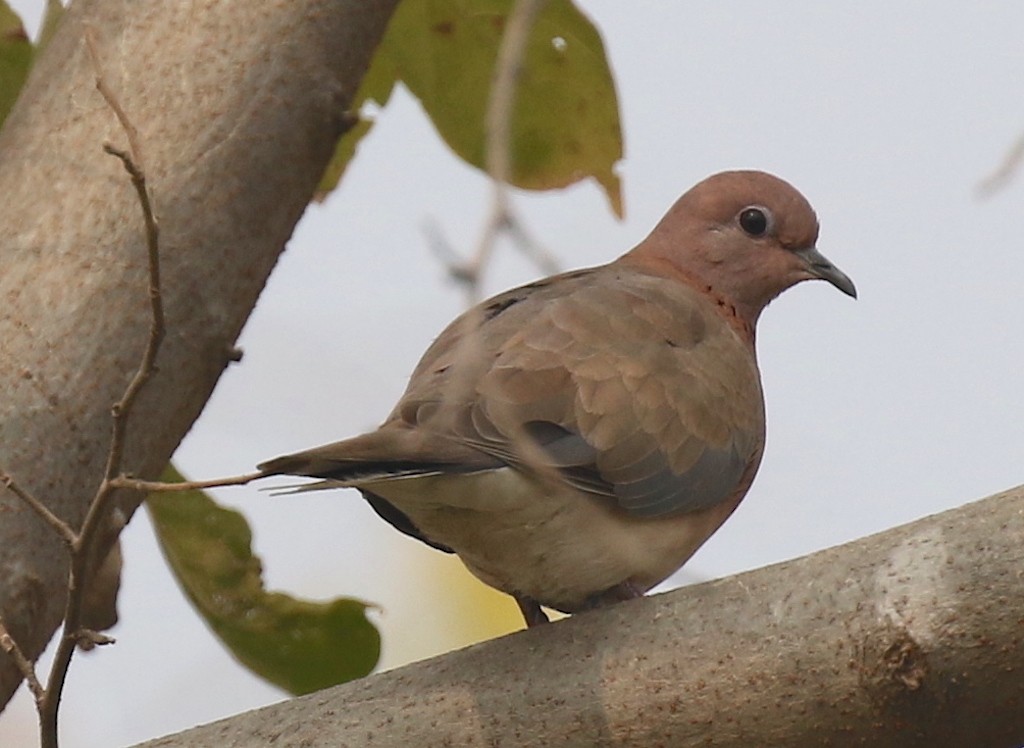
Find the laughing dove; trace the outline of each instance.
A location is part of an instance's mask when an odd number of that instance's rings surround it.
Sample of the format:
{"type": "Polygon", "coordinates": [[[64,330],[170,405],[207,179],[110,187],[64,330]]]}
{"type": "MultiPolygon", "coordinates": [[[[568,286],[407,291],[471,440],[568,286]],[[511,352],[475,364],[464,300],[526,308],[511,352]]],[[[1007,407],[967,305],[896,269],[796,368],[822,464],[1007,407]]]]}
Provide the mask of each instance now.
{"type": "Polygon", "coordinates": [[[762,455],[765,429],[764,404],[755,353],[755,325],[763,308],[785,289],[807,279],[823,279],[855,298],[855,284],[814,248],[819,229],[812,207],[790,184],[763,172],[736,171],[711,176],[683,195],[644,241],[610,264],[556,275],[495,296],[455,319],[426,351],[399,402],[385,422],[374,432],[263,463],[263,473],[320,477],[314,488],[357,487],[377,513],[400,531],[460,558],[476,577],[516,598],[529,626],[547,620],[540,605],[570,613],[641,595],[678,569],[733,512],[751,485],[762,455]]]}

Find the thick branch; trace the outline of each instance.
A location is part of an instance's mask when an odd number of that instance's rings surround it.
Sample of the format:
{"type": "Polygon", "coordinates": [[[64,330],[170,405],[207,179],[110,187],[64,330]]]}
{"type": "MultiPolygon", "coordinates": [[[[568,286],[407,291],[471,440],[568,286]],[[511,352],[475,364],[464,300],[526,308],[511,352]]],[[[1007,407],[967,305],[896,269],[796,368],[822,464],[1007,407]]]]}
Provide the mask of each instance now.
{"type": "MultiPolygon", "coordinates": [[[[85,40],[88,33],[103,68],[103,83],[130,116],[145,151],[145,171],[150,187],[160,196],[162,289],[168,334],[158,367],[130,413],[122,465],[124,472],[144,479],[156,477],[201,409],[223,369],[235,355],[234,343],[277,257],[309,199],[346,122],[345,111],[398,0],[294,0],[284,3],[254,3],[247,0],[196,0],[186,3],[157,0],[78,0],[71,5],[0,134],[0,293],[5,309],[0,318],[0,392],[0,465],[26,495],[37,497],[57,519],[77,529],[107,465],[111,407],[125,391],[146,346],[148,325],[146,230],[138,219],[138,201],[119,164],[100,149],[105,142],[124,143],[122,126],[99,90],[85,40]]],[[[67,549],[50,524],[0,484],[0,616],[27,658],[36,658],[60,620],[68,576],[67,549]]],[[[0,706],[12,695],[23,674],[9,656],[0,653],[0,706]]],[[[122,516],[130,516],[139,495],[122,491],[115,499],[122,516]]]]}
{"type": "Polygon", "coordinates": [[[1024,492],[1021,488],[855,542],[767,568],[590,613],[144,744],[144,748],[329,745],[358,745],[370,748],[418,746],[694,746],[922,746],[1012,748],[1024,739],[1024,492]]]}

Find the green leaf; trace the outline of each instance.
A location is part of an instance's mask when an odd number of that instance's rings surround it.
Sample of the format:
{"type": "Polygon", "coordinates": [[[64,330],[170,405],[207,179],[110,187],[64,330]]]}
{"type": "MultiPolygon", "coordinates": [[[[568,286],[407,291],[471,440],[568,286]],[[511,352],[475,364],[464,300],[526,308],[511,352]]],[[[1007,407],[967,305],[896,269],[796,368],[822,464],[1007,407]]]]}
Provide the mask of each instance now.
{"type": "Polygon", "coordinates": [[[6,2],[0,0],[0,126],[12,108],[27,77],[33,58],[33,49],[20,19],[9,7],[6,2]]]}
{"type": "MultiPolygon", "coordinates": [[[[261,560],[251,553],[251,532],[242,514],[219,506],[200,491],[152,494],[147,499],[147,506],[164,554],[185,593],[213,631],[239,661],[251,671],[292,694],[304,694],[371,673],[380,656],[380,633],[365,615],[368,604],[357,600],[340,598],[327,602],[306,601],[263,589],[261,560]]],[[[173,482],[183,480],[170,466],[162,479],[173,482]]]]}
{"type": "MultiPolygon", "coordinates": [[[[615,214],[622,217],[621,185],[613,168],[622,157],[622,138],[615,87],[599,32],[569,0],[552,0],[535,23],[521,74],[511,126],[512,185],[535,190],[559,189],[591,176],[604,188],[615,214]]],[[[353,103],[353,111],[361,114],[359,122],[341,138],[317,191],[318,200],[334,189],[355,153],[358,144],[371,128],[374,121],[364,117],[367,101],[384,107],[399,79],[417,96],[442,138],[461,159],[482,170],[486,169],[484,121],[498,47],[514,0],[402,0],[353,103]]]]}
{"type": "MultiPolygon", "coordinates": [[[[613,169],[622,156],[622,139],[615,88],[599,32],[569,0],[551,0],[534,25],[521,72],[511,124],[512,184],[523,188],[541,190],[563,187],[591,176],[604,188],[615,214],[622,216],[620,181],[613,169]]],[[[462,158],[478,168],[484,169],[485,141],[484,122],[497,50],[514,0],[403,0],[393,17],[379,54],[389,55],[401,81],[418,97],[445,142],[462,158]]]]}

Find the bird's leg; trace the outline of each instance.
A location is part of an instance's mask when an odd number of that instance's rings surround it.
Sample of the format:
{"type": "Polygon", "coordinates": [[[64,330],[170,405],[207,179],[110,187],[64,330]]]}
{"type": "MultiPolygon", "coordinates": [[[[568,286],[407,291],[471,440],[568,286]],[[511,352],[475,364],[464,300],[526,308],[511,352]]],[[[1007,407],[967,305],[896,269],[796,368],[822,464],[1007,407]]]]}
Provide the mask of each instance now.
{"type": "MultiPolygon", "coordinates": [[[[596,609],[622,601],[645,596],[645,591],[633,583],[627,580],[604,591],[590,596],[577,612],[596,609]]],[[[542,624],[549,623],[549,619],[540,606],[533,598],[519,595],[513,595],[528,627],[532,627],[542,624]]]]}
{"type": "Polygon", "coordinates": [[[644,590],[639,587],[632,582],[627,580],[608,589],[590,596],[586,601],[583,610],[591,610],[622,601],[643,597],[645,593],[644,590]]]}
{"type": "Polygon", "coordinates": [[[527,627],[532,627],[543,624],[549,623],[549,619],[536,601],[529,597],[517,595],[512,595],[524,617],[527,627]]]}

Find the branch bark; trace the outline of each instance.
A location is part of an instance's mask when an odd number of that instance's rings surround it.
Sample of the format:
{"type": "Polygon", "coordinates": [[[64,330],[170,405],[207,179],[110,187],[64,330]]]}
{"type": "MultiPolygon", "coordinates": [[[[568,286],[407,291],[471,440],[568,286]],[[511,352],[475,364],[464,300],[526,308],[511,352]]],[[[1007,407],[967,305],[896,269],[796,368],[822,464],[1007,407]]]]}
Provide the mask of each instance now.
{"type": "MultiPolygon", "coordinates": [[[[163,288],[168,334],[155,373],[130,416],[124,466],[132,475],[155,478],[200,411],[233,353],[233,344],[279,254],[309,200],[347,120],[345,112],[398,0],[295,0],[285,3],[216,0],[170,3],[159,0],[78,0],[71,6],[0,134],[0,297],[4,306],[0,319],[0,468],[72,527],[78,527],[103,475],[110,441],[110,411],[136,369],[149,332],[146,237],[138,219],[138,203],[118,163],[103,152],[103,143],[124,144],[124,131],[96,88],[84,40],[90,34],[104,71],[104,80],[133,122],[160,213],[163,288]]],[[[0,485],[0,618],[27,657],[36,658],[59,623],[67,587],[68,554],[62,538],[11,492],[0,485]]],[[[7,655],[0,655],[0,705],[5,704],[21,681],[21,672],[7,655]]],[[[135,511],[139,494],[123,492],[118,501],[123,519],[135,511]]]]}
{"type": "Polygon", "coordinates": [[[408,746],[694,746],[921,746],[1013,748],[1024,743],[1024,486],[997,496],[806,557],[659,596],[623,603],[143,744],[140,748],[342,745],[404,748],[408,746]]]}

